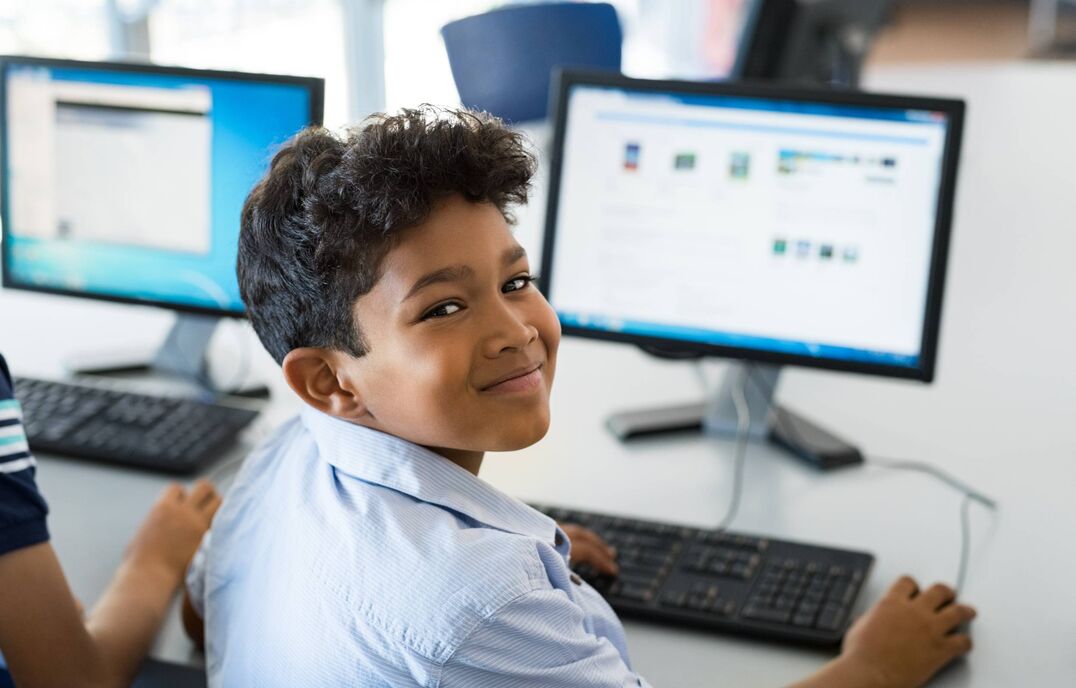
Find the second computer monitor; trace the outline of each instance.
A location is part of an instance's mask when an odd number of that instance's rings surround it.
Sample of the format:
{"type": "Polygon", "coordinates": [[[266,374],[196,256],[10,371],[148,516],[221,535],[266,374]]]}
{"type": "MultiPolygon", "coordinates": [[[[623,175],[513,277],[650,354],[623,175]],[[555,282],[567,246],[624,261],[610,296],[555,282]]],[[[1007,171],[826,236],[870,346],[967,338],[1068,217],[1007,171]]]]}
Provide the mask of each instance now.
{"type": "Polygon", "coordinates": [[[4,286],[92,298],[162,306],[179,311],[216,315],[241,315],[244,311],[235,274],[241,206],[254,183],[264,174],[277,147],[303,127],[322,121],[322,79],[184,69],[142,64],[80,62],[26,57],[0,57],[4,286]]]}
{"type": "Polygon", "coordinates": [[[925,380],[933,378],[963,107],[960,101],[731,85],[644,81],[608,74],[566,72],[558,82],[553,164],[543,260],[543,287],[567,334],[640,344],[650,348],[780,364],[794,364],[925,380]]]}

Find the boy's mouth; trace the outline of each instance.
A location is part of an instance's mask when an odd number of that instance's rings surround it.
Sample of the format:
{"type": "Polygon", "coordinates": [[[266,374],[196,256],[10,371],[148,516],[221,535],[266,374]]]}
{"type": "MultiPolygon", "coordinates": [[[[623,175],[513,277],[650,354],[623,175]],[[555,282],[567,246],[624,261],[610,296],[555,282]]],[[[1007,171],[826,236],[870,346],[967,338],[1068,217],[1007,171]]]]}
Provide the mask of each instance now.
{"type": "Polygon", "coordinates": [[[526,391],[539,385],[542,377],[542,363],[526,365],[498,378],[489,384],[480,388],[480,392],[505,392],[526,391]]]}

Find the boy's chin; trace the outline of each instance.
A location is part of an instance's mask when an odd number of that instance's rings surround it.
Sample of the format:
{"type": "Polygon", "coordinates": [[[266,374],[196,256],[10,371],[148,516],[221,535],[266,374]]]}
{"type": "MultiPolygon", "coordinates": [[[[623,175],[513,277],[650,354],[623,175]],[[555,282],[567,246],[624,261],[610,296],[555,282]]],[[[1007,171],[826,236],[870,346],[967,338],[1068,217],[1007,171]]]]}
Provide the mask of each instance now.
{"type": "Polygon", "coordinates": [[[549,426],[549,417],[534,423],[528,427],[513,428],[511,432],[507,432],[494,439],[486,450],[489,451],[502,452],[517,451],[529,447],[541,440],[547,433],[549,426]]]}

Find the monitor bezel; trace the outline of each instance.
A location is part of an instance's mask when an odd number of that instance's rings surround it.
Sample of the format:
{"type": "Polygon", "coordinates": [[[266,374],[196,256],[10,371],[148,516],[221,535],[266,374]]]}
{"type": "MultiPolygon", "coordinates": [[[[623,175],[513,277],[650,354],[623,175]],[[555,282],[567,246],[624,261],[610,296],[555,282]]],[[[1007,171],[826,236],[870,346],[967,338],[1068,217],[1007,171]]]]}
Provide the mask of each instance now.
{"type": "MultiPolygon", "coordinates": [[[[142,73],[147,74],[295,85],[307,88],[310,94],[309,125],[321,125],[323,120],[324,100],[324,78],[190,68],[146,63],[103,61],[89,61],[10,55],[0,55],[0,170],[8,170],[8,125],[7,110],[8,70],[14,66],[34,66],[142,73]]],[[[11,261],[11,227],[9,219],[9,185],[5,179],[0,184],[0,218],[2,222],[0,268],[2,275],[0,282],[4,288],[102,301],[164,308],[178,312],[232,318],[246,318],[246,308],[237,310],[178,303],[163,300],[134,298],[128,296],[30,284],[13,278],[8,267],[11,261]]]]}
{"type": "Polygon", "coordinates": [[[966,106],[962,100],[955,99],[778,85],[749,82],[697,82],[637,79],[615,73],[584,70],[562,70],[555,74],[551,94],[554,122],[540,283],[543,294],[551,301],[558,210],[569,93],[575,86],[594,86],[639,91],[756,98],[841,105],[922,110],[944,112],[949,119],[943,152],[920,352],[916,366],[889,365],[880,363],[814,357],[807,355],[687,341],[562,324],[563,334],[591,339],[635,344],[653,353],[675,357],[690,356],[710,356],[777,365],[788,365],[931,382],[935,378],[941,319],[960,151],[966,106]]]}

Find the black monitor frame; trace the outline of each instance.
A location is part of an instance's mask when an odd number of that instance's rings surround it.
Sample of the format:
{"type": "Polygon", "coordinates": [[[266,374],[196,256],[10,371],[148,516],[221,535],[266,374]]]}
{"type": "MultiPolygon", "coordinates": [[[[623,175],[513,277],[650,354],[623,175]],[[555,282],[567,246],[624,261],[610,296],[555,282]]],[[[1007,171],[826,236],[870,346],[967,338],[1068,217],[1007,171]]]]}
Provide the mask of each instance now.
{"type": "Polygon", "coordinates": [[[735,79],[775,81],[811,85],[827,85],[853,88],[857,86],[863,61],[877,32],[888,16],[892,0],[830,0],[809,2],[805,0],[753,0],[747,12],[732,74],[735,79]],[[854,38],[846,34],[853,25],[858,29],[854,38]]]}
{"type": "MultiPolygon", "coordinates": [[[[8,170],[8,158],[7,85],[9,69],[14,66],[33,66],[128,72],[148,74],[255,82],[263,82],[303,86],[310,91],[309,124],[318,125],[322,124],[324,101],[324,80],[320,78],[196,69],[143,63],[85,61],[9,55],[0,57],[0,170],[8,170]]],[[[153,300],[35,285],[14,280],[7,268],[11,260],[11,235],[9,185],[5,180],[0,186],[0,219],[2,223],[2,286],[6,288],[111,302],[160,307],[181,313],[237,318],[247,317],[245,310],[221,309],[153,300]]]]}
{"type": "Polygon", "coordinates": [[[865,107],[894,108],[944,112],[949,119],[943,155],[920,352],[917,367],[892,366],[874,363],[817,358],[805,355],[709,344],[604,330],[597,330],[562,324],[564,334],[599,340],[636,344],[651,353],[673,357],[693,357],[712,356],[777,365],[789,365],[932,382],[935,374],[945,279],[965,108],[961,100],[825,89],[797,88],[754,83],[723,83],[636,79],[613,73],[569,70],[558,73],[551,91],[552,105],[555,121],[542,260],[541,290],[550,299],[554,282],[553,257],[555,253],[558,209],[570,89],[577,86],[607,87],[639,91],[772,99],[865,107]]]}

